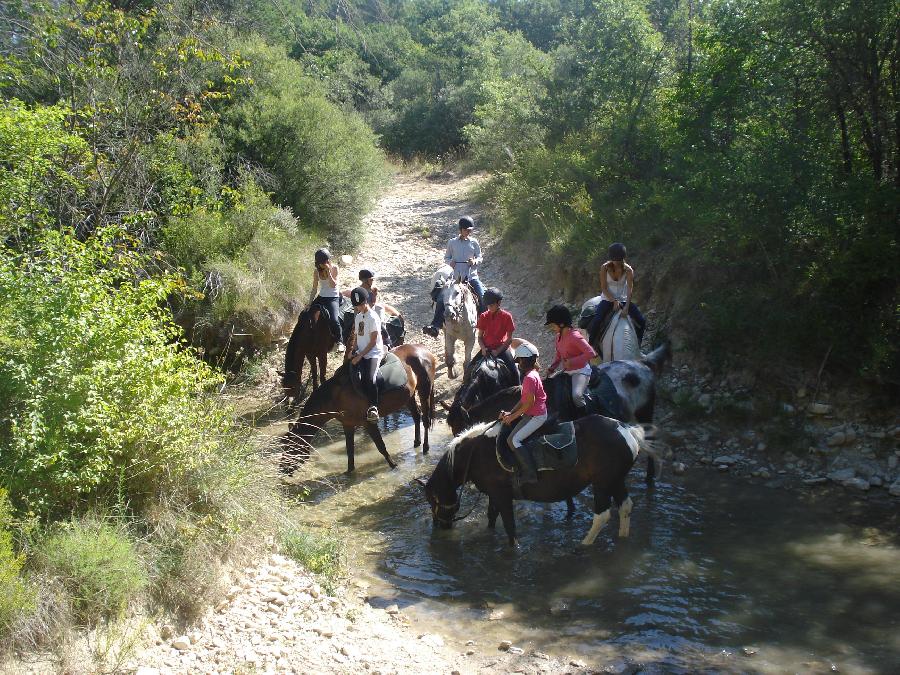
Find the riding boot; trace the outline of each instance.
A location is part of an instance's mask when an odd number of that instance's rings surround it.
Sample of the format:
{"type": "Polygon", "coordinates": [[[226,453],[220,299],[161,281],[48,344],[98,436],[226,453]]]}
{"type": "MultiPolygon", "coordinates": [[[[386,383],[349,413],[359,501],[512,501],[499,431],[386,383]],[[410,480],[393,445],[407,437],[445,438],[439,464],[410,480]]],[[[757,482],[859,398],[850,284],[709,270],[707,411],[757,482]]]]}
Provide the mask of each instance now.
{"type": "Polygon", "coordinates": [[[533,483],[537,482],[538,478],[536,471],[531,461],[530,453],[523,447],[514,447],[513,451],[520,466],[519,482],[522,484],[533,483]]]}

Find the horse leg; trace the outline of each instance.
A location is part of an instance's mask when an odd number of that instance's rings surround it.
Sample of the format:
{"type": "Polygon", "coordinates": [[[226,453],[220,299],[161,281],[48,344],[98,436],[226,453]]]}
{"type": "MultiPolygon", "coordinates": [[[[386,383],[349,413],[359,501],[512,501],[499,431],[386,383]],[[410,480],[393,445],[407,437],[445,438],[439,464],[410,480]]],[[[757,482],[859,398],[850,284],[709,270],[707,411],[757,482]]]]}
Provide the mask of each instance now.
{"type": "Polygon", "coordinates": [[[455,339],[451,336],[452,329],[445,323],[444,330],[445,361],[447,368],[448,378],[453,379],[457,376],[454,371],[455,361],[455,339]]]}
{"type": "Polygon", "coordinates": [[[519,546],[516,538],[514,512],[513,507],[513,501],[511,497],[502,498],[500,505],[495,508],[499,511],[504,527],[509,539],[510,546],[519,546]]]}
{"type": "Polygon", "coordinates": [[[647,466],[645,480],[646,484],[650,487],[653,487],[655,485],[656,473],[656,463],[653,457],[648,454],[647,457],[647,466]]]}
{"type": "Polygon", "coordinates": [[[467,334],[467,335],[464,341],[465,349],[463,371],[464,369],[464,373],[468,368],[472,358],[472,353],[475,341],[474,338],[474,334],[467,334]]]}
{"type": "Polygon", "coordinates": [[[499,510],[497,508],[494,504],[492,498],[491,500],[489,496],[488,510],[487,508],[488,524],[488,529],[494,529],[496,524],[496,520],[499,514],[499,510]]]}
{"type": "Polygon", "coordinates": [[[594,495],[594,513],[592,525],[588,533],[581,543],[586,547],[593,544],[600,531],[610,520],[609,504],[610,500],[610,494],[603,488],[595,483],[593,487],[594,495]]]}
{"type": "Polygon", "coordinates": [[[314,354],[310,354],[306,357],[310,364],[313,391],[316,391],[319,385],[316,358],[314,354]]]}
{"type": "Polygon", "coordinates": [[[392,469],[396,468],[396,464],[392,460],[389,454],[379,429],[377,423],[373,422],[367,422],[365,426],[366,430],[380,452],[392,469]]]}
{"type": "Polygon", "coordinates": [[[574,502],[572,497],[568,497],[566,500],[567,511],[565,516],[566,520],[571,520],[575,513],[575,509],[574,502]]]}
{"type": "Polygon", "coordinates": [[[618,508],[620,524],[619,531],[619,537],[628,537],[630,533],[630,515],[633,508],[633,503],[628,493],[627,487],[624,477],[614,488],[612,496],[618,508]]]}
{"type": "Polygon", "coordinates": [[[321,384],[324,384],[326,379],[327,357],[327,351],[319,355],[318,359],[319,363],[320,381],[321,384]]]}
{"type": "Polygon", "coordinates": [[[351,474],[355,469],[355,428],[351,426],[345,426],[344,429],[346,449],[348,463],[347,474],[351,474]]]}
{"type": "Polygon", "coordinates": [[[421,443],[421,424],[422,418],[420,409],[415,400],[415,395],[410,397],[409,408],[414,421],[415,436],[414,437],[414,447],[419,447],[421,443]]]}
{"type": "Polygon", "coordinates": [[[429,453],[429,429],[432,423],[432,413],[431,408],[433,397],[433,382],[430,377],[427,380],[420,383],[419,396],[419,402],[421,407],[424,431],[424,436],[423,455],[429,453]]]}

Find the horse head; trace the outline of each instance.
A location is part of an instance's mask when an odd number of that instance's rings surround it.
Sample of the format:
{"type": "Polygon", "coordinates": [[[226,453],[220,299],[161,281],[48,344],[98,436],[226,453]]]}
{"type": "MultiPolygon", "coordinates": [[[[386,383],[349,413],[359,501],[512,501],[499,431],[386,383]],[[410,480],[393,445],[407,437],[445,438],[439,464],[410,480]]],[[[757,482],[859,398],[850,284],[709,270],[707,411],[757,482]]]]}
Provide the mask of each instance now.
{"type": "Polygon", "coordinates": [[[444,302],[445,304],[445,320],[453,322],[460,322],[465,320],[469,320],[473,322],[477,319],[477,309],[475,305],[473,293],[466,282],[459,280],[453,280],[445,290],[444,302]]]}

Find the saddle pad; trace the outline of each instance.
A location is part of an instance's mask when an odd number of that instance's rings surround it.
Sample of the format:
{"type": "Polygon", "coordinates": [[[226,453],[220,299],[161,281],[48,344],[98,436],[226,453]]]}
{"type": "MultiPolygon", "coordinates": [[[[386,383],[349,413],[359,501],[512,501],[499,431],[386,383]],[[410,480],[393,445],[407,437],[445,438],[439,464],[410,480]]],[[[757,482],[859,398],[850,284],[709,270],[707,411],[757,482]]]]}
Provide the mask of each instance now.
{"type": "Polygon", "coordinates": [[[607,373],[594,369],[589,386],[590,399],[588,403],[588,409],[591,414],[599,414],[616,419],[622,419],[624,415],[619,394],[612,380],[607,373]]]}
{"type": "MultiPolygon", "coordinates": [[[[534,464],[537,471],[547,471],[574,467],[577,463],[577,445],[574,422],[564,422],[559,424],[558,429],[555,433],[530,438],[526,441],[524,447],[530,453],[534,464]]],[[[506,471],[517,474],[519,470],[519,465],[508,446],[505,439],[506,434],[498,437],[497,452],[498,463],[506,471]]]]}
{"type": "Polygon", "coordinates": [[[397,389],[406,387],[408,381],[406,369],[404,363],[394,354],[388,353],[384,358],[379,368],[376,379],[376,383],[380,394],[397,389]]]}
{"type": "Polygon", "coordinates": [[[579,316],[578,327],[585,330],[589,325],[591,320],[595,314],[600,301],[603,299],[601,295],[588,299],[583,305],[579,316]]]}

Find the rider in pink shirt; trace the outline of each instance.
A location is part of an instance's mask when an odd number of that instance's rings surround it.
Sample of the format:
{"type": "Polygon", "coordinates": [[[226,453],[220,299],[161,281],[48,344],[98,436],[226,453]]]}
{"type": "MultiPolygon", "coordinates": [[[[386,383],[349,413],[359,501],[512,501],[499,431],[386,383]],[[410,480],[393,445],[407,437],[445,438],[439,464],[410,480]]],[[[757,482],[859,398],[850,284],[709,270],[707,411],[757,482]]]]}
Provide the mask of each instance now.
{"type": "MultiPolygon", "coordinates": [[[[547,312],[545,324],[557,335],[556,344],[556,357],[547,372],[547,377],[552,377],[559,366],[571,378],[572,401],[576,409],[575,418],[581,417],[586,413],[585,390],[589,382],[591,374],[590,360],[598,355],[578,330],[573,328],[571,312],[564,305],[555,305],[547,312]]],[[[557,389],[557,409],[561,411],[566,409],[565,392],[557,389]]]]}
{"type": "Polygon", "coordinates": [[[503,424],[508,425],[519,420],[507,439],[507,443],[521,466],[520,483],[537,482],[537,475],[528,453],[523,450],[522,446],[527,437],[541,427],[547,420],[546,396],[537,366],[538,349],[528,342],[524,342],[516,349],[515,356],[516,362],[523,375],[521,399],[512,412],[501,414],[500,418],[503,424]]]}

